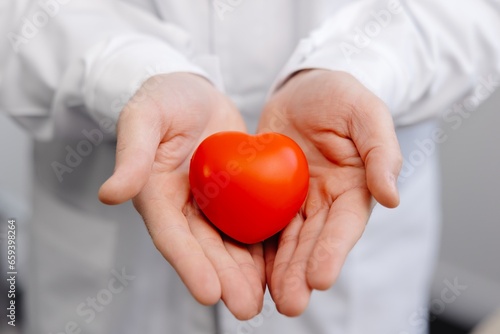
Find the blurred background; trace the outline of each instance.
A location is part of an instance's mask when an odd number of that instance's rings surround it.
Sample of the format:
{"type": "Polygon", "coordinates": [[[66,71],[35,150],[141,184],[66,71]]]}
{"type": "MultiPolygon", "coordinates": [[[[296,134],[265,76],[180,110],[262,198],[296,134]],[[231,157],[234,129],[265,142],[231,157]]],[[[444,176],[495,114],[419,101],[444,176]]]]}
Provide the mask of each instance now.
{"type": "MultiPolygon", "coordinates": [[[[500,175],[500,132],[498,127],[500,123],[500,92],[497,92],[483,104],[456,130],[443,126],[450,138],[440,148],[443,189],[442,197],[443,209],[443,222],[441,251],[431,298],[441,298],[440,294],[445,286],[443,280],[450,280],[458,279],[459,284],[467,287],[454,301],[445,305],[444,311],[440,314],[441,318],[463,329],[469,329],[488,316],[500,309],[500,175]]],[[[499,327],[492,333],[500,333],[499,327]]],[[[457,331],[457,333],[467,333],[470,331],[457,331]]]]}
{"type": "MultiPolygon", "coordinates": [[[[25,132],[0,110],[0,151],[2,155],[0,162],[0,267],[1,271],[0,296],[0,309],[5,310],[7,306],[7,293],[8,289],[6,280],[7,264],[7,219],[16,218],[16,263],[18,272],[16,286],[16,304],[22,304],[22,277],[27,275],[25,262],[29,244],[27,229],[27,222],[30,216],[31,196],[31,168],[32,164],[31,153],[31,140],[25,132]]],[[[12,327],[6,325],[5,317],[0,323],[0,334],[22,333],[19,326],[23,316],[21,309],[16,309],[16,333],[12,327]]],[[[6,316],[3,312],[2,318],[6,316]]]]}
{"type": "MultiPolygon", "coordinates": [[[[478,329],[479,322],[492,321],[492,316],[500,307],[500,213],[500,133],[498,129],[500,122],[500,92],[497,92],[455,130],[443,123],[443,127],[449,139],[439,147],[442,160],[443,198],[443,212],[444,216],[441,252],[431,295],[431,308],[434,313],[429,316],[432,333],[447,334],[470,333],[475,326],[478,334],[500,333],[500,329],[489,333],[486,325],[478,329]],[[454,285],[459,285],[452,299],[443,299],[443,291],[454,285]]],[[[0,166],[0,241],[2,273],[5,273],[5,226],[8,218],[16,218],[18,225],[18,253],[19,278],[22,279],[24,256],[29,246],[25,231],[30,212],[30,191],[31,141],[23,131],[0,111],[0,151],[2,155],[0,166]]],[[[11,328],[0,328],[0,333],[10,333],[11,328]]],[[[20,280],[18,288],[23,286],[20,280]]],[[[3,292],[0,298],[6,298],[3,292]]]]}

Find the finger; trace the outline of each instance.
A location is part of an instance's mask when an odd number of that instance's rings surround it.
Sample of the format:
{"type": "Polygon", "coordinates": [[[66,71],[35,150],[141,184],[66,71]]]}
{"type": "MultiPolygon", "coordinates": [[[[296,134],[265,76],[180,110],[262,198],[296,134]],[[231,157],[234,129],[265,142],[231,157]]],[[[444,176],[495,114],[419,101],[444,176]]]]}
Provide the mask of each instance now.
{"type": "Polygon", "coordinates": [[[297,249],[300,248],[300,244],[303,239],[304,220],[302,215],[297,215],[285,229],[282,233],[279,240],[276,255],[274,259],[274,265],[271,280],[270,292],[279,312],[288,316],[296,316],[303,312],[308,303],[311,292],[307,285],[305,272],[305,268],[301,268],[301,263],[295,259],[297,249]]]}
{"type": "MultiPolygon", "coordinates": [[[[228,252],[218,232],[200,216],[196,215],[189,218],[190,229],[194,236],[198,241],[206,256],[210,261],[215,269],[217,275],[220,282],[222,299],[227,307],[236,318],[240,320],[246,320],[250,319],[258,314],[262,305],[261,300],[256,300],[253,289],[255,287],[250,283],[238,264],[228,252]]],[[[240,252],[238,260],[243,261],[240,252]]],[[[233,254],[237,252],[233,248],[233,254]]],[[[260,282],[258,286],[260,289],[260,282]]]]}
{"type": "Polygon", "coordinates": [[[280,234],[276,246],[269,244],[272,248],[268,248],[267,253],[268,258],[272,256],[272,263],[270,261],[267,265],[269,266],[272,264],[272,270],[268,270],[268,282],[270,282],[269,286],[271,295],[277,306],[279,305],[282,297],[281,284],[286,270],[298,243],[298,235],[303,222],[302,216],[295,216],[280,234]]]}
{"type": "Polygon", "coordinates": [[[266,283],[266,270],[265,268],[266,264],[264,256],[264,247],[262,243],[257,244],[247,245],[249,251],[251,255],[256,268],[258,272],[259,277],[261,284],[262,290],[265,291],[266,283]]]}
{"type": "Polygon", "coordinates": [[[245,245],[237,243],[235,241],[224,238],[223,242],[226,249],[229,254],[238,265],[243,275],[246,279],[250,287],[250,291],[252,291],[255,299],[259,306],[258,313],[260,313],[263,302],[265,283],[262,278],[264,264],[261,244],[245,245]]]}
{"type": "Polygon", "coordinates": [[[391,115],[384,103],[370,93],[370,97],[360,101],[355,107],[350,128],[352,138],[366,166],[367,180],[368,188],[376,200],[384,206],[392,208],[398,206],[399,202],[399,196],[397,186],[397,180],[402,164],[402,158],[391,115]]]}
{"type": "Polygon", "coordinates": [[[289,259],[287,268],[283,273],[283,277],[281,281],[281,295],[277,306],[280,313],[290,316],[297,316],[304,312],[308,305],[312,290],[307,281],[308,261],[325,222],[328,212],[327,208],[319,209],[310,216],[308,216],[302,225],[299,233],[297,237],[297,243],[292,255],[289,259]]]}
{"type": "Polygon", "coordinates": [[[278,248],[278,241],[281,234],[280,233],[264,241],[264,249],[265,271],[265,276],[266,282],[271,293],[271,295],[274,288],[272,281],[273,272],[275,264],[275,260],[278,248]]]}
{"type": "Polygon", "coordinates": [[[367,189],[355,188],[338,197],[333,203],[329,211],[325,225],[318,239],[308,260],[307,282],[312,289],[324,290],[330,288],[334,283],[338,276],[348,254],[361,236],[364,230],[370,214],[371,208],[370,202],[372,197],[367,189]]]}
{"type": "Polygon", "coordinates": [[[99,191],[99,199],[106,204],[118,204],[126,201],[136,196],[148,181],[152,166],[159,143],[161,135],[160,131],[161,127],[160,113],[156,111],[156,106],[143,102],[140,106],[136,105],[125,108],[119,118],[117,130],[117,144],[115,168],[113,175],[102,185],[99,191]]]}
{"type": "Polygon", "coordinates": [[[142,215],[154,243],[156,247],[177,272],[179,276],[196,300],[202,304],[207,305],[212,305],[219,301],[221,297],[221,286],[216,272],[210,261],[205,255],[203,250],[189,229],[187,220],[183,213],[166,200],[161,200],[149,198],[143,200],[140,196],[133,201],[137,209],[142,215]]]}

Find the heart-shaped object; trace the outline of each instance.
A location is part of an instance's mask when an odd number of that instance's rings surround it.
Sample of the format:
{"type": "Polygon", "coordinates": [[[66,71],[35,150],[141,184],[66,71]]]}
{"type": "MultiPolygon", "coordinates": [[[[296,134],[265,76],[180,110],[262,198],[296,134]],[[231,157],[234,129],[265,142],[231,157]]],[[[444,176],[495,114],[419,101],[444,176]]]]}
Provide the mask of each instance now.
{"type": "Polygon", "coordinates": [[[298,145],[289,137],[276,133],[267,133],[256,135],[250,135],[239,132],[219,132],[208,137],[199,145],[191,160],[189,176],[192,193],[198,205],[207,218],[225,234],[238,241],[249,244],[263,241],[283,229],[297,213],[306,197],[309,183],[309,172],[306,157],[298,145]]]}

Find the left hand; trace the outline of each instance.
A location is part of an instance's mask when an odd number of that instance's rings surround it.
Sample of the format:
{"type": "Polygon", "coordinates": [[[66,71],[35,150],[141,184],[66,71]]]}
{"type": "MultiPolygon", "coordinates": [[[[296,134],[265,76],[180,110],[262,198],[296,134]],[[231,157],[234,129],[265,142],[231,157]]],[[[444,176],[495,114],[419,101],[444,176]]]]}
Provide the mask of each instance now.
{"type": "Polygon", "coordinates": [[[402,163],[402,159],[391,116],[385,104],[358,81],[348,73],[323,70],[306,70],[296,74],[274,94],[264,109],[259,125],[259,132],[280,132],[294,139],[304,151],[308,160],[310,172],[310,186],[308,195],[300,212],[281,233],[279,237],[266,241],[265,248],[267,281],[273,299],[280,313],[290,316],[300,315],[306,308],[313,289],[324,290],[333,285],[349,252],[361,236],[373,208],[372,196],[382,205],[392,208],[400,204],[396,182],[402,163]]]}

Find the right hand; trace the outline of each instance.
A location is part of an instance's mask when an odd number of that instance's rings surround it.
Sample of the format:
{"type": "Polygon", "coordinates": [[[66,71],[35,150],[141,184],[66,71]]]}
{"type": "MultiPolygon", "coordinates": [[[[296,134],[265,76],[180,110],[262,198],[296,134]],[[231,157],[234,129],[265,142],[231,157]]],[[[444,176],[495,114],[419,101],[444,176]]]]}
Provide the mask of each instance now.
{"type": "Polygon", "coordinates": [[[120,116],[118,123],[116,161],[114,173],[102,186],[99,193],[100,200],[107,204],[119,204],[132,198],[135,207],[141,215],[156,247],[174,268],[194,297],[201,303],[206,305],[213,304],[222,299],[230,311],[239,319],[249,319],[258,314],[262,306],[265,283],[265,275],[262,244],[248,246],[239,244],[222,236],[205,218],[196,205],[190,191],[188,176],[189,163],[193,152],[201,141],[209,135],[219,131],[245,131],[245,125],[239,113],[230,100],[214,88],[208,81],[196,75],[183,73],[157,75],[147,80],[125,107],[120,116]]]}

